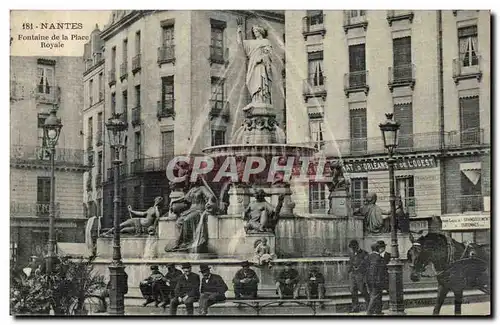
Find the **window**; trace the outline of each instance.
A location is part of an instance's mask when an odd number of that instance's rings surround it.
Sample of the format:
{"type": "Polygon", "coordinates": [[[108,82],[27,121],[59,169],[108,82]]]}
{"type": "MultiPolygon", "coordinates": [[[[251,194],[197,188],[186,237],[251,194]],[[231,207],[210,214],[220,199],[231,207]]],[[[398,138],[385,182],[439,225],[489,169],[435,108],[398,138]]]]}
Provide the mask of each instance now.
{"type": "Polygon", "coordinates": [[[396,177],[396,196],[400,196],[405,212],[412,216],[416,215],[415,208],[415,204],[414,181],[414,176],[406,176],[402,177],[396,177]]]}
{"type": "Polygon", "coordinates": [[[225,131],[223,130],[212,130],[211,135],[211,145],[213,146],[224,145],[225,143],[225,131]]]}
{"type": "Polygon", "coordinates": [[[475,163],[466,163],[460,164],[461,173],[461,193],[462,195],[460,199],[461,207],[462,212],[471,211],[483,211],[483,204],[481,174],[481,164],[477,162],[475,163]]]}
{"type": "Polygon", "coordinates": [[[38,93],[45,94],[49,94],[53,93],[54,81],[54,67],[50,66],[38,65],[37,72],[38,75],[37,80],[37,89],[38,93]]]}
{"type": "Polygon", "coordinates": [[[310,183],[309,188],[309,197],[310,195],[309,202],[310,206],[309,207],[310,213],[326,213],[326,191],[325,187],[326,187],[324,183],[310,183]]]}
{"type": "Polygon", "coordinates": [[[98,199],[96,200],[97,202],[97,216],[102,216],[102,199],[98,199]]]}
{"type": "Polygon", "coordinates": [[[128,93],[127,91],[123,91],[122,96],[123,101],[122,102],[122,111],[123,115],[122,116],[125,121],[128,121],[127,117],[128,109],[128,93]]]}
{"type": "Polygon", "coordinates": [[[128,54],[128,39],[124,39],[123,42],[123,47],[122,51],[123,49],[122,56],[122,62],[127,62],[128,54]]]}
{"type": "Polygon", "coordinates": [[[161,154],[165,159],[164,164],[162,165],[167,166],[168,162],[167,159],[171,159],[174,155],[174,131],[166,131],[161,133],[161,154]]]}
{"type": "Polygon", "coordinates": [[[113,92],[111,95],[111,114],[115,114],[116,112],[116,93],[113,92]]]}
{"type": "Polygon", "coordinates": [[[90,117],[88,119],[88,129],[87,127],[88,133],[88,143],[87,147],[90,148],[92,148],[93,136],[93,119],[94,118],[90,117]]]}
{"type": "Polygon", "coordinates": [[[321,10],[307,10],[307,13],[308,21],[311,26],[324,24],[323,23],[323,11],[321,10]]]}
{"type": "Polygon", "coordinates": [[[221,109],[222,111],[224,104],[224,79],[214,78],[214,76],[211,80],[212,102],[212,109],[221,109]]]}
{"type": "Polygon", "coordinates": [[[396,80],[407,80],[412,78],[412,70],[411,63],[412,65],[411,50],[411,37],[405,37],[393,39],[393,66],[394,72],[393,78],[396,80]]]}
{"type": "Polygon", "coordinates": [[[349,86],[352,88],[366,86],[366,71],[365,48],[365,44],[358,44],[349,46],[349,86]]]}
{"type": "Polygon", "coordinates": [[[479,105],[479,96],[475,96],[471,97],[460,98],[459,103],[460,107],[461,143],[463,145],[479,144],[481,140],[480,124],[479,105]]]}
{"type": "Polygon", "coordinates": [[[366,178],[352,178],[351,181],[352,204],[353,209],[356,209],[361,207],[364,203],[366,197],[368,193],[368,179],[366,178]]]}
{"type": "Polygon", "coordinates": [[[412,103],[405,103],[401,104],[394,105],[394,120],[399,122],[400,124],[398,139],[398,148],[413,148],[413,122],[412,103]]]}
{"type": "Polygon", "coordinates": [[[367,128],[366,113],[366,109],[350,109],[350,129],[351,153],[356,153],[354,152],[362,153],[366,152],[367,148],[367,128]]]}
{"type": "Polygon", "coordinates": [[[162,80],[162,106],[163,110],[168,110],[170,111],[174,109],[174,76],[170,76],[168,77],[163,77],[162,80]]]}
{"type": "Polygon", "coordinates": [[[323,119],[314,119],[310,121],[310,134],[311,140],[315,143],[315,147],[318,149],[322,148],[324,139],[323,135],[324,127],[324,123],[323,119]]]}
{"type": "Polygon", "coordinates": [[[114,47],[112,47],[111,54],[111,69],[114,70],[115,70],[116,66],[116,46],[114,47]]]}
{"type": "Polygon", "coordinates": [[[136,55],[141,53],[141,32],[139,31],[137,31],[135,37],[135,51],[136,55]]]}
{"type": "Polygon", "coordinates": [[[101,71],[98,76],[98,85],[99,97],[99,101],[103,100],[104,99],[104,95],[103,78],[103,74],[101,71]]]}
{"type": "Polygon", "coordinates": [[[224,60],[224,46],[223,42],[224,28],[220,26],[216,25],[212,25],[211,28],[211,59],[216,61],[219,62],[223,62],[224,60]]]}
{"type": "Polygon", "coordinates": [[[477,26],[475,25],[458,29],[459,49],[460,59],[463,67],[478,65],[478,58],[477,53],[478,47],[477,26]]]}
{"type": "Polygon", "coordinates": [[[101,112],[99,112],[97,116],[97,142],[99,146],[102,142],[103,130],[103,113],[101,112]]]}
{"type": "Polygon", "coordinates": [[[37,195],[36,216],[48,216],[49,214],[50,195],[51,179],[50,177],[37,177],[37,195]]]}
{"type": "Polygon", "coordinates": [[[103,155],[102,151],[99,151],[98,154],[97,169],[97,173],[98,175],[102,174],[102,167],[103,159],[103,155]]]}
{"type": "Polygon", "coordinates": [[[324,79],[323,56],[323,52],[316,52],[308,53],[308,66],[309,86],[317,86],[324,85],[324,79]]]}
{"type": "Polygon", "coordinates": [[[166,47],[170,47],[174,45],[174,26],[172,25],[162,26],[162,34],[163,46],[166,47]]]}
{"type": "Polygon", "coordinates": [[[347,16],[350,18],[362,17],[365,16],[365,10],[347,10],[347,16]]]}
{"type": "Polygon", "coordinates": [[[140,159],[141,157],[141,135],[140,131],[136,132],[135,133],[135,157],[136,159],[140,159]]]}
{"type": "Polygon", "coordinates": [[[135,95],[136,103],[135,107],[140,107],[141,105],[141,87],[140,85],[136,85],[135,88],[135,95]]]}
{"type": "Polygon", "coordinates": [[[93,80],[92,78],[89,82],[89,106],[92,106],[93,104],[93,80]]]}

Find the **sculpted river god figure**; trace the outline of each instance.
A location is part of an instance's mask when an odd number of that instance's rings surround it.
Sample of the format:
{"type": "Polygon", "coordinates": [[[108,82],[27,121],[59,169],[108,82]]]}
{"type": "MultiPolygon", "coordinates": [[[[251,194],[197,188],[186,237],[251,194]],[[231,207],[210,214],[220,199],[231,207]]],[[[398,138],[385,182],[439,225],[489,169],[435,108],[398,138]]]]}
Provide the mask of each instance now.
{"type": "MultiPolygon", "coordinates": [[[[255,24],[252,28],[253,40],[243,40],[242,21],[238,20],[237,38],[238,45],[241,43],[248,60],[248,66],[246,78],[246,84],[251,96],[251,100],[252,104],[259,103],[272,104],[271,97],[272,74],[271,63],[272,48],[271,43],[267,38],[268,32],[264,27],[255,24]]],[[[249,109],[248,105],[245,111],[249,109]]]]}
{"type": "Polygon", "coordinates": [[[265,192],[261,189],[256,191],[255,196],[256,200],[248,205],[244,213],[245,226],[244,226],[247,233],[274,232],[284,200],[284,194],[280,195],[278,201],[276,208],[275,208],[265,200],[265,192]]]}

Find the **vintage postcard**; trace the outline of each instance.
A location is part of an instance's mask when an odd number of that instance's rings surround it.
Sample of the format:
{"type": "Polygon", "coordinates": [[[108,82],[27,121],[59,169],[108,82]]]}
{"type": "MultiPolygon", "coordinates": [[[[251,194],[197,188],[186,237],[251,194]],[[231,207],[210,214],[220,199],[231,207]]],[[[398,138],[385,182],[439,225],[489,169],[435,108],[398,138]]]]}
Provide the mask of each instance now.
{"type": "Polygon", "coordinates": [[[10,20],[10,314],[16,316],[70,315],[149,316],[356,316],[491,315],[490,294],[491,100],[491,13],[487,10],[162,10],[54,11],[12,10],[10,20]]]}

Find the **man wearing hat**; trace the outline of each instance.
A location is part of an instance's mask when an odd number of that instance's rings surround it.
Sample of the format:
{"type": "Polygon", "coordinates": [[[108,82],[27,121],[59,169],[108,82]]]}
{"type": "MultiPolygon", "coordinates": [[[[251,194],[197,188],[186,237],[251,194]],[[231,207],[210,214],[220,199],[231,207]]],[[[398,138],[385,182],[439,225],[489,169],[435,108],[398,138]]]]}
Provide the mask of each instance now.
{"type": "Polygon", "coordinates": [[[276,285],[277,293],[282,300],[286,296],[293,296],[294,299],[297,299],[299,295],[300,285],[300,278],[299,274],[297,270],[292,268],[292,262],[286,262],[284,270],[280,272],[276,281],[276,285]]]}
{"type": "Polygon", "coordinates": [[[200,294],[199,288],[200,286],[200,279],[198,274],[190,272],[192,268],[190,263],[183,263],[181,267],[182,267],[182,273],[177,279],[177,283],[175,287],[173,298],[170,304],[170,315],[176,315],[177,311],[177,307],[181,304],[185,304],[187,313],[189,315],[194,315],[194,302],[198,301],[200,294]]]}
{"type": "Polygon", "coordinates": [[[368,265],[368,253],[360,248],[357,240],[351,240],[348,246],[350,250],[350,256],[348,270],[350,284],[350,288],[352,301],[351,312],[359,312],[359,303],[358,292],[361,292],[361,294],[364,298],[367,305],[370,298],[367,288],[365,279],[368,265]]]}
{"type": "Polygon", "coordinates": [[[200,311],[200,315],[207,315],[209,307],[215,303],[225,301],[226,299],[225,293],[228,289],[228,288],[222,277],[216,274],[212,274],[210,271],[210,267],[206,264],[200,264],[200,271],[202,275],[201,284],[201,294],[199,304],[200,311]]]}
{"type": "Polygon", "coordinates": [[[367,315],[382,315],[382,293],[384,277],[384,271],[385,265],[384,261],[380,255],[379,251],[379,247],[378,243],[375,243],[370,246],[372,251],[369,255],[368,259],[369,261],[367,274],[366,275],[367,283],[370,295],[370,298],[367,309],[367,315]]]}
{"type": "Polygon", "coordinates": [[[243,297],[248,297],[253,299],[257,297],[259,279],[256,273],[250,267],[250,263],[247,261],[243,261],[241,265],[243,267],[237,271],[233,279],[233,284],[235,296],[236,299],[239,299],[243,297]]]}
{"type": "Polygon", "coordinates": [[[157,307],[161,300],[161,285],[158,283],[163,281],[163,274],[159,270],[157,265],[150,266],[151,273],[149,277],[140,282],[140,290],[143,296],[146,301],[142,306],[146,306],[154,301],[157,307]]]}
{"type": "MultiPolygon", "coordinates": [[[[307,285],[306,289],[307,299],[315,298],[320,299],[324,299],[326,294],[325,281],[323,274],[319,271],[319,267],[316,265],[312,265],[309,272],[306,284],[307,285]]],[[[321,303],[320,305],[322,309],[325,304],[321,303]]]]}
{"type": "Polygon", "coordinates": [[[389,283],[388,268],[387,266],[390,261],[391,258],[391,254],[386,251],[386,246],[385,241],[381,240],[376,242],[379,248],[379,251],[380,255],[384,261],[384,273],[383,290],[384,290],[388,291],[389,287],[389,283]]]}
{"type": "Polygon", "coordinates": [[[165,308],[170,302],[170,301],[173,297],[174,291],[175,288],[177,283],[177,279],[183,274],[180,270],[175,267],[175,263],[168,263],[167,266],[167,272],[164,277],[164,281],[165,285],[163,290],[162,291],[162,298],[163,302],[161,306],[165,308]]]}

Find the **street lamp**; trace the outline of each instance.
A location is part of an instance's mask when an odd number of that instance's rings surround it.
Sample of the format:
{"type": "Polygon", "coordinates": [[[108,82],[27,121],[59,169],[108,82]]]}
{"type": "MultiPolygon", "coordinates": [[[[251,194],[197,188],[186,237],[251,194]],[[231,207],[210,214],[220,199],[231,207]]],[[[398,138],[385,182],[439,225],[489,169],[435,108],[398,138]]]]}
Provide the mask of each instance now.
{"type": "Polygon", "coordinates": [[[394,168],[395,160],[393,157],[394,151],[398,144],[398,133],[400,125],[399,123],[393,120],[393,113],[387,113],[386,116],[387,120],[383,123],[379,124],[384,143],[384,147],[388,150],[389,157],[387,161],[389,169],[390,198],[391,220],[391,259],[388,264],[389,282],[389,295],[390,297],[389,306],[391,314],[400,315],[405,314],[404,309],[403,284],[403,264],[399,257],[398,240],[397,236],[395,206],[395,191],[394,168]]]}
{"type": "Polygon", "coordinates": [[[120,114],[114,113],[107,121],[106,126],[108,133],[111,150],[115,151],[113,163],[114,167],[114,199],[113,197],[114,209],[113,215],[114,221],[114,228],[113,251],[112,261],[109,267],[111,287],[110,290],[110,303],[109,314],[120,315],[124,315],[124,292],[126,277],[123,264],[121,259],[120,236],[120,220],[119,211],[121,199],[119,193],[119,183],[120,165],[122,162],[120,159],[120,150],[125,147],[126,131],[128,128],[128,123],[122,120],[120,114]]]}
{"type": "Polygon", "coordinates": [[[57,110],[54,106],[51,111],[49,117],[46,118],[43,128],[45,143],[50,152],[51,175],[50,188],[49,220],[49,230],[48,251],[46,263],[47,273],[51,275],[53,263],[55,256],[55,179],[55,150],[60,134],[62,126],[61,119],[56,116],[57,110]]]}

